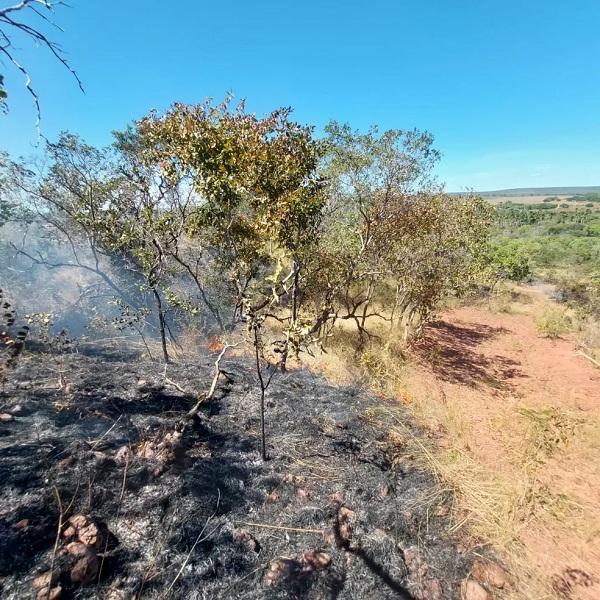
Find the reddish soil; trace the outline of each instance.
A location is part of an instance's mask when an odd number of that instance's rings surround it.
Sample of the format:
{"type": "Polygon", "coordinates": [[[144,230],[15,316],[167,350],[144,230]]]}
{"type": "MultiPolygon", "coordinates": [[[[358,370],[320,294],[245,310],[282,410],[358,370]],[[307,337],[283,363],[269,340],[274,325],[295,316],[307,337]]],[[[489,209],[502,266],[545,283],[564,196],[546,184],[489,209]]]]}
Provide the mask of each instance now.
{"type": "MultiPolygon", "coordinates": [[[[516,498],[522,481],[535,488],[543,498],[566,498],[578,510],[556,517],[540,510],[541,517],[524,518],[518,541],[522,548],[521,562],[528,563],[524,571],[541,581],[551,597],[578,600],[600,598],[600,469],[598,435],[600,420],[600,371],[578,353],[575,336],[553,339],[542,338],[536,328],[533,316],[550,303],[529,289],[529,303],[516,305],[512,313],[493,313],[483,306],[468,306],[449,311],[429,327],[415,349],[416,364],[407,377],[407,398],[417,403],[440,431],[442,448],[454,446],[477,461],[493,475],[499,475],[510,483],[513,478],[516,498]],[[527,423],[520,410],[550,408],[570,416],[577,425],[569,439],[541,461],[530,463],[523,450],[527,423]],[[459,415],[460,428],[445,425],[444,416],[450,410],[459,415]]],[[[534,597],[531,591],[520,597],[534,597]]]]}
{"type": "Polygon", "coordinates": [[[464,307],[444,314],[443,318],[430,326],[424,339],[418,344],[419,355],[428,363],[440,381],[478,388],[495,396],[503,393],[512,392],[527,400],[528,404],[547,405],[558,401],[564,408],[585,411],[600,411],[600,370],[596,369],[583,357],[577,354],[575,342],[571,337],[551,339],[540,336],[531,317],[525,314],[495,314],[477,307],[464,307]]]}

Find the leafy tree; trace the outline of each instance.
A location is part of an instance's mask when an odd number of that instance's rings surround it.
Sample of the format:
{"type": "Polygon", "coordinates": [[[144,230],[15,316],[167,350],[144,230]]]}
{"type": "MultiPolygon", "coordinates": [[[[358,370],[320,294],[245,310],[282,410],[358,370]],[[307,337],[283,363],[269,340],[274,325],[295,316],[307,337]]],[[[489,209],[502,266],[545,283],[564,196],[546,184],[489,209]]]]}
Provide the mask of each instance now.
{"type": "Polygon", "coordinates": [[[319,328],[331,328],[337,319],[354,321],[362,344],[371,334],[366,324],[373,319],[394,320],[396,314],[407,332],[414,317],[426,320],[442,296],[451,290],[458,291],[473,264],[472,260],[486,234],[490,212],[484,202],[475,198],[456,198],[445,195],[432,176],[432,169],[440,157],[429,134],[416,131],[391,130],[381,133],[374,127],[367,134],[354,131],[348,126],[333,122],[327,127],[329,150],[325,169],[329,182],[329,199],[326,209],[319,255],[315,257],[315,268],[321,271],[321,296],[314,299],[320,306],[319,328]],[[391,302],[395,306],[390,317],[380,309],[391,302]]]}
{"type": "Polygon", "coordinates": [[[234,318],[247,323],[256,359],[257,373],[261,386],[262,454],[267,457],[264,429],[264,395],[273,371],[265,378],[262,371],[268,348],[274,348],[280,356],[280,365],[284,366],[291,346],[298,352],[308,328],[300,325],[300,306],[304,267],[318,228],[324,199],[317,170],[324,146],[313,138],[312,129],[290,121],[290,109],[277,110],[263,118],[247,113],[243,104],[233,106],[229,98],[218,106],[208,102],[195,106],[177,104],[164,115],[153,114],[137,123],[146,163],[159,166],[165,177],[172,182],[189,176],[197,196],[195,206],[188,214],[185,230],[191,238],[202,240],[213,249],[212,258],[217,269],[226,276],[234,306],[234,318]],[[273,319],[283,324],[284,338],[267,345],[263,325],[266,319],[273,319]]]}
{"type": "Polygon", "coordinates": [[[511,244],[507,243],[501,244],[494,243],[489,245],[486,253],[482,256],[483,268],[486,274],[486,278],[490,280],[493,288],[501,281],[504,280],[519,282],[531,277],[532,273],[529,257],[524,253],[522,248],[517,244],[511,244]]]}

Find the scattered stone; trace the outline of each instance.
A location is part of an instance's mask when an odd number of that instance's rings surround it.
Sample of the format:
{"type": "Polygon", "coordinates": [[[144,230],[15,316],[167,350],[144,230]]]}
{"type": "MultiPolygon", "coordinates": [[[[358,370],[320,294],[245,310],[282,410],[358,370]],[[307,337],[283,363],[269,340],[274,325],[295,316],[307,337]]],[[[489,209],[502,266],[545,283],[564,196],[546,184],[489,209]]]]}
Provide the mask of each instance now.
{"type": "Polygon", "coordinates": [[[275,586],[297,574],[299,570],[299,566],[296,560],[281,557],[283,558],[274,559],[270,564],[269,568],[263,579],[264,584],[268,586],[275,586]]]}
{"type": "Polygon", "coordinates": [[[277,491],[273,491],[267,495],[265,500],[269,503],[274,503],[279,501],[280,499],[280,495],[277,491]]]}
{"type": "Polygon", "coordinates": [[[325,552],[313,550],[308,550],[303,553],[302,557],[303,567],[303,571],[323,570],[330,566],[331,562],[331,556],[325,552]]]}
{"type": "Polygon", "coordinates": [[[425,582],[422,587],[419,597],[423,600],[444,600],[443,587],[438,579],[430,579],[425,582]]]}
{"type": "Polygon", "coordinates": [[[257,552],[257,554],[260,550],[260,545],[256,538],[248,532],[244,530],[235,530],[233,534],[234,540],[243,545],[250,551],[257,552]]]}
{"type": "Polygon", "coordinates": [[[37,577],[33,580],[32,584],[35,589],[49,588],[52,584],[56,582],[58,578],[58,573],[56,572],[52,573],[49,571],[37,577]]]}
{"type": "Polygon", "coordinates": [[[24,529],[30,526],[30,520],[28,519],[23,519],[15,523],[14,527],[17,529],[24,529]]]}
{"type": "Polygon", "coordinates": [[[338,511],[338,519],[339,535],[343,543],[346,544],[351,540],[354,528],[356,513],[346,507],[342,506],[338,511]]]}
{"type": "Polygon", "coordinates": [[[404,560],[410,579],[418,581],[422,581],[427,572],[428,568],[417,547],[411,546],[402,550],[404,560]]]}
{"type": "Polygon", "coordinates": [[[71,581],[74,583],[79,583],[83,585],[87,584],[94,580],[98,572],[99,566],[98,557],[94,554],[89,552],[77,561],[71,570],[70,575],[71,581]]]}
{"type": "Polygon", "coordinates": [[[80,542],[71,542],[65,547],[65,551],[69,554],[77,557],[81,557],[85,555],[90,551],[89,547],[84,544],[80,542]]]}
{"type": "Polygon", "coordinates": [[[14,421],[14,416],[10,414],[6,413],[0,413],[0,423],[7,423],[13,421],[14,421]]]}
{"type": "Polygon", "coordinates": [[[476,581],[471,579],[468,579],[463,581],[461,588],[462,600],[493,600],[491,593],[486,590],[481,584],[476,581]]]}
{"type": "Polygon", "coordinates": [[[71,526],[69,526],[64,530],[63,535],[66,538],[70,538],[75,536],[76,534],[77,533],[75,528],[71,526]]]}
{"type": "Polygon", "coordinates": [[[125,464],[129,461],[131,452],[128,446],[124,445],[117,450],[115,454],[114,459],[117,463],[121,464],[125,464]]]}
{"type": "Polygon", "coordinates": [[[487,584],[499,589],[503,589],[512,586],[512,579],[508,571],[496,563],[491,561],[478,559],[473,565],[472,570],[472,576],[481,583],[487,584]]]}
{"type": "Polygon", "coordinates": [[[18,416],[22,414],[23,413],[23,409],[22,405],[18,404],[17,404],[8,411],[11,415],[18,416]]]}
{"type": "Polygon", "coordinates": [[[49,590],[47,587],[43,588],[38,591],[36,596],[37,600],[58,600],[62,593],[62,586],[56,586],[49,590]]]}
{"type": "Polygon", "coordinates": [[[305,500],[309,500],[311,496],[310,492],[302,488],[298,489],[297,494],[298,498],[305,500]]]}

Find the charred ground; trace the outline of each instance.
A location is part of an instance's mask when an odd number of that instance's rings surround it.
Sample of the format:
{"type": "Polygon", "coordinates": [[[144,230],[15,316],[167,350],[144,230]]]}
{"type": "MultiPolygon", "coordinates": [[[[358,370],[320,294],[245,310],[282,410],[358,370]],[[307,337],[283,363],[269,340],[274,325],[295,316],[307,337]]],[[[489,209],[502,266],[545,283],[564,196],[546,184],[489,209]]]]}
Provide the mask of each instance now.
{"type": "Polygon", "coordinates": [[[1,395],[0,452],[0,596],[9,599],[48,596],[47,584],[53,566],[51,591],[60,588],[60,598],[347,598],[458,598],[460,583],[469,572],[474,557],[447,535],[446,512],[431,476],[417,467],[410,455],[369,419],[370,410],[384,402],[356,387],[336,387],[307,371],[291,371],[278,375],[267,397],[270,461],[260,459],[256,380],[249,360],[238,355],[224,365],[231,377],[192,422],[185,415],[212,379],[214,358],[169,365],[166,381],[161,365],[99,348],[90,354],[74,353],[61,359],[65,376],[58,386],[52,355],[26,354],[1,395]],[[47,581],[34,578],[47,574],[47,581]]]}

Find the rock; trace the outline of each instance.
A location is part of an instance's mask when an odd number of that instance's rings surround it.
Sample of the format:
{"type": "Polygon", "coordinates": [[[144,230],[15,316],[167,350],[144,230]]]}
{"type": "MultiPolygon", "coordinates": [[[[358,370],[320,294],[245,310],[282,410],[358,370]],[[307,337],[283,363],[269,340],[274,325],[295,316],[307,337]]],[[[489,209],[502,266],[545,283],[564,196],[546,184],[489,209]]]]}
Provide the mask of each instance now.
{"type": "Polygon", "coordinates": [[[30,520],[28,519],[23,519],[15,523],[14,527],[17,529],[24,529],[30,526],[30,520]]]}
{"type": "Polygon", "coordinates": [[[103,538],[98,528],[94,523],[91,523],[87,526],[79,529],[78,534],[78,539],[84,544],[92,547],[98,549],[102,544],[103,538]]]}
{"type": "Polygon", "coordinates": [[[345,544],[349,543],[349,542],[352,537],[356,515],[356,513],[343,505],[338,511],[337,521],[338,527],[338,532],[342,542],[345,544]]]}
{"type": "Polygon", "coordinates": [[[263,579],[264,584],[268,586],[275,586],[296,574],[299,570],[299,566],[296,560],[285,558],[278,558],[271,562],[268,570],[263,579]]]}
{"type": "Polygon", "coordinates": [[[39,590],[36,596],[37,600],[56,600],[61,597],[62,591],[62,586],[56,586],[49,590],[47,587],[39,590]]]}
{"type": "Polygon", "coordinates": [[[280,499],[280,495],[277,491],[273,491],[267,495],[265,500],[269,503],[275,503],[279,501],[280,499]]]}
{"type": "Polygon", "coordinates": [[[258,541],[248,532],[244,530],[235,530],[233,534],[234,540],[243,545],[250,551],[256,552],[260,552],[260,545],[258,541]]]}
{"type": "Polygon", "coordinates": [[[131,452],[128,446],[124,445],[117,450],[115,454],[114,459],[117,463],[125,465],[130,459],[131,452]]]}
{"type": "Polygon", "coordinates": [[[78,529],[87,526],[89,522],[88,518],[84,515],[80,514],[78,514],[69,518],[68,522],[75,528],[78,529]]]}
{"type": "Polygon", "coordinates": [[[94,580],[98,572],[99,566],[98,557],[94,554],[89,552],[77,561],[71,570],[70,576],[72,583],[87,584],[94,580]]]}
{"type": "Polygon", "coordinates": [[[402,550],[404,560],[410,579],[419,581],[423,579],[427,572],[428,568],[427,564],[424,561],[417,547],[411,546],[402,550]]]}
{"type": "Polygon", "coordinates": [[[75,528],[71,526],[68,526],[63,532],[63,536],[66,538],[70,538],[75,536],[76,534],[77,533],[75,528]]]}
{"type": "Polygon", "coordinates": [[[493,600],[491,593],[486,590],[481,584],[476,581],[471,579],[463,580],[461,587],[461,594],[462,600],[493,600]]]}
{"type": "Polygon", "coordinates": [[[102,545],[103,537],[98,527],[91,519],[84,515],[79,514],[70,518],[69,522],[72,527],[67,529],[62,535],[66,535],[67,531],[71,534],[70,528],[75,529],[78,540],[85,545],[98,550],[102,545]]]}
{"type": "Polygon", "coordinates": [[[9,410],[9,413],[12,415],[18,416],[22,414],[23,413],[23,409],[22,405],[18,404],[17,404],[9,410]]]}
{"type": "Polygon", "coordinates": [[[58,580],[58,573],[56,572],[52,573],[49,571],[37,577],[33,580],[32,584],[35,589],[40,589],[45,588],[46,590],[54,583],[58,580]]]}
{"type": "Polygon", "coordinates": [[[64,469],[69,467],[75,463],[76,461],[75,457],[71,456],[69,456],[59,461],[56,465],[58,469],[64,469]]]}
{"type": "Polygon", "coordinates": [[[439,580],[435,579],[430,579],[423,584],[422,590],[419,596],[423,600],[444,600],[443,589],[439,580]]]}
{"type": "Polygon", "coordinates": [[[472,576],[481,583],[487,584],[499,589],[504,589],[510,587],[512,584],[512,579],[510,574],[501,566],[494,562],[486,560],[479,559],[473,564],[472,571],[472,576]]]}
{"type": "Polygon", "coordinates": [[[302,488],[298,489],[297,494],[298,498],[305,500],[309,500],[311,496],[310,492],[302,488]]]}
{"type": "Polygon", "coordinates": [[[85,555],[90,551],[89,547],[84,544],[80,542],[70,542],[65,548],[67,553],[77,557],[81,557],[85,555]]]}
{"type": "Polygon", "coordinates": [[[384,482],[384,483],[380,484],[379,489],[379,495],[384,498],[389,496],[392,492],[391,488],[389,484],[384,482]]]}
{"type": "Polygon", "coordinates": [[[13,421],[14,421],[14,416],[10,414],[6,413],[0,413],[0,423],[7,423],[13,421]]]}
{"type": "Polygon", "coordinates": [[[303,571],[323,570],[330,566],[331,562],[331,556],[325,552],[314,550],[308,550],[303,553],[302,557],[303,567],[303,571]]]}

